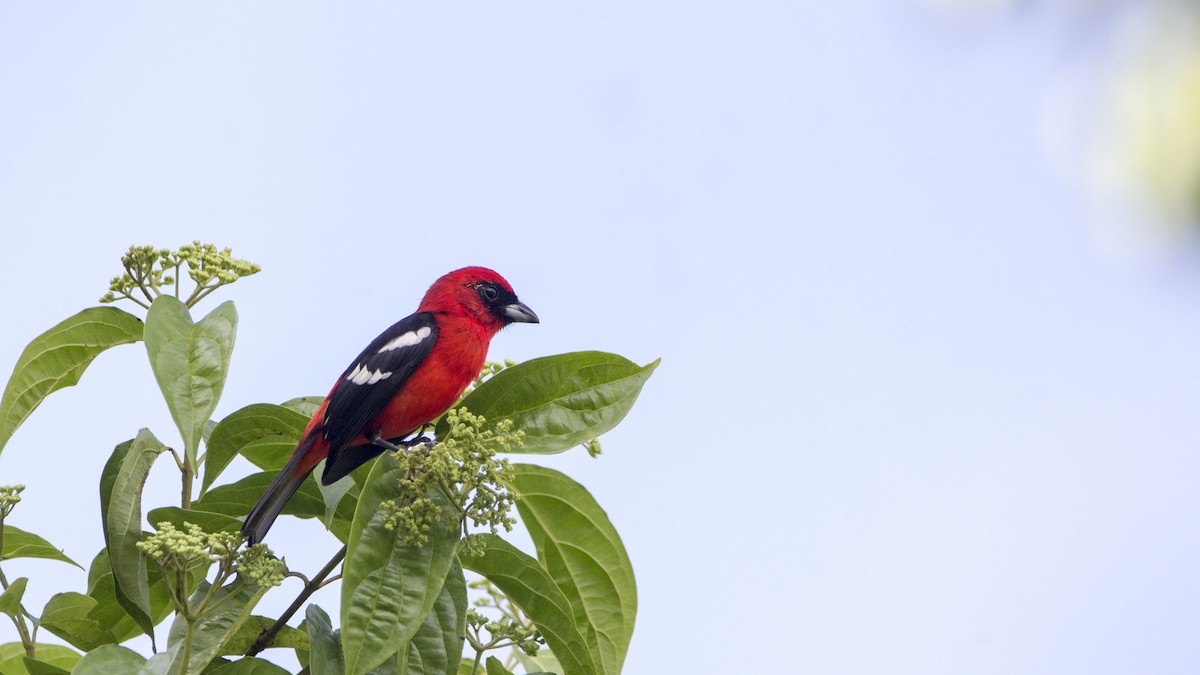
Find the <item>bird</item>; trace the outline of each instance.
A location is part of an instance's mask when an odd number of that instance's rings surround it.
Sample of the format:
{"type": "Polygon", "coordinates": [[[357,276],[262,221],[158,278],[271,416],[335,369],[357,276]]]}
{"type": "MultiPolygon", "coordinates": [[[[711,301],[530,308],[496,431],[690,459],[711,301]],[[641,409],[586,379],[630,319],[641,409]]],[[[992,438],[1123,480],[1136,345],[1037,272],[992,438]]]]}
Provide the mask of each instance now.
{"type": "Polygon", "coordinates": [[[466,267],[444,274],[429,287],[416,311],[380,333],[344,370],[307,425],[291,457],[243,522],[242,534],[250,545],[261,542],[286,504],[322,460],[326,461],[320,481],[328,486],[385,451],[402,449],[403,439],[423,429],[456,402],[483,368],[491,338],[504,327],[513,323],[540,323],[537,314],[518,299],[511,286],[501,275],[486,267],[466,267]]]}

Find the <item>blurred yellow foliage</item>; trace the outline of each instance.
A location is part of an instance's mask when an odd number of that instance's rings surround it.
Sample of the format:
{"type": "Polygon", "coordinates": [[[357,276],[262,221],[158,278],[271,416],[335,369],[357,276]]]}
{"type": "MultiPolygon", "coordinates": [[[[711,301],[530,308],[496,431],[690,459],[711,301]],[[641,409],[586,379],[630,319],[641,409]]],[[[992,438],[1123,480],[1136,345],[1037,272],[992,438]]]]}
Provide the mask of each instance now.
{"type": "MultiPolygon", "coordinates": [[[[1135,177],[1151,200],[1171,217],[1193,219],[1200,215],[1200,43],[1190,38],[1197,32],[1188,30],[1189,37],[1166,35],[1156,41],[1124,72],[1119,75],[1114,89],[1117,119],[1123,132],[1116,149],[1129,163],[1135,177]]],[[[1189,22],[1196,19],[1194,12],[1187,12],[1189,22]]]]}

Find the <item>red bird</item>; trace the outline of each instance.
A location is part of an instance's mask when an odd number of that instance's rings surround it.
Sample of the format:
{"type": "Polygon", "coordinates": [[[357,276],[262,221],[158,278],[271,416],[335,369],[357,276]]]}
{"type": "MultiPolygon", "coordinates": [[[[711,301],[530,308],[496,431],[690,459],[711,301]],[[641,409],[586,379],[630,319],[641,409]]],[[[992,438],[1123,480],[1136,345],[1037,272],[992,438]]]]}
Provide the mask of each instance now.
{"type": "Polygon", "coordinates": [[[416,312],[396,323],[373,340],[340,377],[307,426],[291,458],[244,521],[242,532],[251,544],[261,541],[281,510],[321,460],[327,461],[320,481],[328,486],[384,451],[401,449],[395,443],[432,421],[454,404],[482,369],[491,339],[500,329],[513,322],[539,323],[537,315],[517,298],[509,283],[492,269],[469,266],[442,276],[429,288],[416,312]]]}

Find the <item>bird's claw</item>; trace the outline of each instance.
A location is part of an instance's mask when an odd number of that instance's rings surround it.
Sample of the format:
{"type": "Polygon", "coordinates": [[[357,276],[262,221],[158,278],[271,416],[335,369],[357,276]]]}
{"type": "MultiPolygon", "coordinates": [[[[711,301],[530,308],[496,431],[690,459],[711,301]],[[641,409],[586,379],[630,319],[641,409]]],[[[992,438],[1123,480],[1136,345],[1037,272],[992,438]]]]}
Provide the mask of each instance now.
{"type": "Polygon", "coordinates": [[[424,424],[415,432],[415,436],[411,439],[400,441],[399,444],[406,448],[411,448],[422,445],[430,448],[434,443],[433,439],[424,435],[425,431],[431,428],[432,424],[424,424]]]}

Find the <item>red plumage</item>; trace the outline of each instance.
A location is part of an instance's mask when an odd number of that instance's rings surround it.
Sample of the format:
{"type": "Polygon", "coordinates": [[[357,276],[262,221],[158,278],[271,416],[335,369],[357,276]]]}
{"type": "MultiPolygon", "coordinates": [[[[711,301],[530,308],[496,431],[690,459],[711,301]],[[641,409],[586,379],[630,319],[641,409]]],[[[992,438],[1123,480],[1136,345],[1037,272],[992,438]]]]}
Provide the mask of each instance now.
{"type": "Polygon", "coordinates": [[[519,300],[506,280],[494,271],[480,267],[466,267],[443,276],[430,287],[415,313],[401,320],[372,341],[343,374],[310,420],[292,457],[245,520],[242,533],[253,543],[260,541],[305,478],[323,460],[327,460],[322,481],[328,485],[384,451],[389,441],[402,439],[438,417],[458,399],[483,366],[492,336],[511,322],[538,322],[537,316],[519,300]]]}

